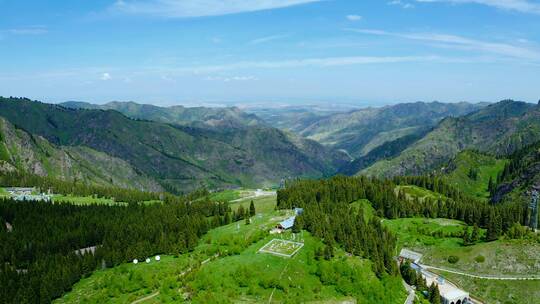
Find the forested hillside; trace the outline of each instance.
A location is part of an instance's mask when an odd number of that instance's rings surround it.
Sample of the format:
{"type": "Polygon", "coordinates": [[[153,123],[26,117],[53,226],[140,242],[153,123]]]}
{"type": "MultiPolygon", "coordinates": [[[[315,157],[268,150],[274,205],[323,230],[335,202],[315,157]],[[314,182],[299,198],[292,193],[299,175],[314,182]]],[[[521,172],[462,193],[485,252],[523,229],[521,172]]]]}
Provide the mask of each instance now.
{"type": "Polygon", "coordinates": [[[17,202],[7,199],[0,199],[0,262],[2,266],[0,273],[0,303],[47,303],[71,289],[72,285],[83,277],[100,268],[111,267],[136,259],[143,261],[146,257],[164,253],[175,254],[185,253],[196,245],[198,240],[212,225],[206,217],[218,215],[228,219],[227,210],[223,205],[206,203],[188,204],[181,199],[176,199],[165,204],[158,204],[147,206],[135,204],[129,207],[117,207],[93,205],[82,207],[69,204],[53,204],[42,202],[17,202]],[[86,252],[76,252],[84,248],[93,248],[86,252]]]}
{"type": "Polygon", "coordinates": [[[493,180],[493,185],[490,190],[492,197],[492,201],[496,203],[511,201],[517,201],[530,202],[531,198],[531,191],[535,189],[540,191],[540,142],[534,144],[517,151],[510,156],[510,161],[504,167],[498,178],[493,180]]]}
{"type": "Polygon", "coordinates": [[[478,111],[462,117],[445,119],[432,131],[423,138],[405,150],[398,156],[390,160],[383,160],[364,170],[359,173],[374,176],[382,176],[417,175],[431,172],[439,169],[460,152],[466,149],[474,149],[484,152],[492,153],[497,156],[506,155],[540,140],[540,108],[532,104],[507,100],[486,107],[478,111]]]}
{"type": "Polygon", "coordinates": [[[21,129],[16,128],[4,118],[0,116],[0,172],[24,172],[36,175],[62,179],[68,181],[84,181],[85,183],[106,186],[114,186],[124,188],[131,188],[157,192],[164,190],[154,179],[145,175],[123,160],[84,146],[58,146],[51,143],[43,137],[30,134],[21,129]]]}
{"type": "Polygon", "coordinates": [[[233,128],[223,128],[219,130],[169,124],[131,119],[115,111],[70,109],[59,106],[35,102],[25,99],[11,99],[1,98],[0,103],[0,115],[17,127],[35,135],[41,136],[56,146],[67,146],[71,149],[82,149],[86,147],[106,154],[124,161],[141,173],[154,179],[164,188],[173,192],[185,191],[205,185],[209,187],[238,186],[268,186],[277,184],[283,178],[303,176],[308,177],[320,177],[334,173],[346,160],[345,156],[331,151],[315,143],[295,139],[278,130],[270,128],[240,128],[236,134],[233,128]]]}

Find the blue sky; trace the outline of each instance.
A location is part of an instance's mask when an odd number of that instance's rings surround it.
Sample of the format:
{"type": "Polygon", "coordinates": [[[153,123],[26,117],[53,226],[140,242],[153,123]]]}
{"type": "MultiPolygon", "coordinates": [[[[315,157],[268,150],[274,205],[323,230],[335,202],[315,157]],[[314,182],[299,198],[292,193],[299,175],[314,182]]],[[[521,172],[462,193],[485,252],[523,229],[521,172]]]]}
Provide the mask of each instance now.
{"type": "Polygon", "coordinates": [[[540,97],[540,1],[532,0],[205,0],[81,0],[59,1],[0,0],[0,96],[24,96],[50,102],[80,100],[101,103],[113,100],[127,100],[164,105],[177,104],[246,104],[343,103],[382,104],[409,101],[496,101],[507,98],[536,102],[540,97]]]}

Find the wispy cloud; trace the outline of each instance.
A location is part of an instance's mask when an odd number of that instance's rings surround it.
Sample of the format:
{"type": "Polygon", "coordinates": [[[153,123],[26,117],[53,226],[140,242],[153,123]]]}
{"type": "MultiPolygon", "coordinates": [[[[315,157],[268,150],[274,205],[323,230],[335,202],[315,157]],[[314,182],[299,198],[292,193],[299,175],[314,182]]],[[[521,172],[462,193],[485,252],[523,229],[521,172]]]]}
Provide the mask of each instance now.
{"type": "Polygon", "coordinates": [[[48,33],[48,31],[46,27],[42,26],[32,26],[30,27],[12,28],[10,29],[0,30],[0,32],[13,35],[39,35],[48,33]]]}
{"type": "Polygon", "coordinates": [[[249,42],[249,44],[255,45],[269,42],[285,38],[289,36],[290,35],[272,35],[270,36],[263,37],[255,39],[254,39],[249,42]]]}
{"type": "Polygon", "coordinates": [[[310,3],[324,1],[322,0],[228,0],[151,0],[147,1],[137,0],[117,0],[114,5],[110,7],[110,11],[115,12],[137,15],[147,15],[172,18],[181,18],[224,15],[265,10],[275,9],[310,3]]]}
{"type": "Polygon", "coordinates": [[[347,15],[346,18],[347,19],[350,21],[358,21],[362,20],[362,16],[353,14],[349,15],[347,15]]]}
{"type": "Polygon", "coordinates": [[[455,4],[479,4],[494,7],[499,9],[510,10],[526,13],[540,14],[540,3],[527,0],[416,0],[416,2],[430,3],[443,2],[455,4]]]}
{"type": "Polygon", "coordinates": [[[399,6],[405,9],[409,9],[414,7],[414,5],[408,2],[400,0],[393,0],[386,3],[389,5],[399,6]]]}
{"type": "Polygon", "coordinates": [[[540,50],[525,47],[517,46],[508,43],[492,42],[467,38],[462,36],[434,33],[398,33],[379,30],[367,29],[346,29],[346,30],[364,34],[395,37],[404,39],[415,40],[438,44],[437,46],[451,47],[466,50],[471,50],[510,57],[537,61],[540,60],[540,50]]]}

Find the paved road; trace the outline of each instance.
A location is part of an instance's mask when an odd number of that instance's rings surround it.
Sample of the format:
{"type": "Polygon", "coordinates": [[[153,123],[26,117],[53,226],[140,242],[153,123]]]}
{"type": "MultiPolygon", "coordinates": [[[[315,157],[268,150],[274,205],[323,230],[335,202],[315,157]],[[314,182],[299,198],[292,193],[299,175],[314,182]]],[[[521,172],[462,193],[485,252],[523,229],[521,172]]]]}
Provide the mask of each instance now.
{"type": "Polygon", "coordinates": [[[415,290],[403,280],[402,281],[403,285],[406,289],[408,293],[408,296],[404,304],[413,304],[415,297],[415,290]]]}
{"type": "Polygon", "coordinates": [[[454,270],[442,268],[426,265],[421,264],[418,266],[420,266],[424,269],[430,269],[448,272],[451,273],[465,276],[475,278],[491,280],[540,280],[540,277],[536,276],[513,277],[505,276],[494,276],[478,275],[466,273],[454,270]]]}

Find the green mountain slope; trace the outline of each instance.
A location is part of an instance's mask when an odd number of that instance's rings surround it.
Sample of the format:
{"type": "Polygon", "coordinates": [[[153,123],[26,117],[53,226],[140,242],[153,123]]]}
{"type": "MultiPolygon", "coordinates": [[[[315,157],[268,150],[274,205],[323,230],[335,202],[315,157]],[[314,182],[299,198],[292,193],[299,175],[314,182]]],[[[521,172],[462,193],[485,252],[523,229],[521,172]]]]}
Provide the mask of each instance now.
{"type": "Polygon", "coordinates": [[[219,132],[212,129],[183,126],[131,119],[115,111],[69,109],[61,106],[39,103],[24,99],[0,99],[0,114],[15,125],[26,130],[30,133],[42,136],[55,144],[63,146],[85,146],[124,160],[141,172],[159,181],[169,191],[183,191],[204,185],[215,187],[239,185],[250,186],[267,186],[278,183],[281,178],[302,176],[319,177],[332,173],[343,161],[341,157],[317,144],[311,145],[312,149],[303,149],[295,144],[283,133],[274,129],[267,130],[274,135],[253,132],[251,138],[244,135],[225,136],[227,131],[234,128],[221,128],[224,132],[219,132]],[[322,157],[328,161],[322,164],[317,161],[322,157]],[[273,154],[266,153],[273,150],[273,154]]]}
{"type": "Polygon", "coordinates": [[[359,173],[375,176],[420,175],[434,170],[443,166],[460,152],[466,149],[476,149],[482,152],[488,152],[498,155],[505,155],[539,140],[540,136],[540,109],[532,104],[508,100],[491,105],[471,114],[458,118],[446,118],[430,133],[393,159],[380,161],[359,173]]]}
{"type": "Polygon", "coordinates": [[[491,196],[488,188],[490,178],[494,183],[497,179],[497,176],[502,172],[507,161],[506,159],[498,159],[490,155],[471,150],[465,150],[457,155],[444,170],[444,177],[447,183],[454,186],[470,196],[487,199],[491,196]]]}
{"type": "Polygon", "coordinates": [[[540,189],[540,142],[534,144],[517,151],[510,156],[510,161],[506,164],[497,181],[497,185],[492,196],[492,201],[496,203],[508,200],[529,202],[532,188],[540,189]]]}
{"type": "Polygon", "coordinates": [[[447,104],[436,102],[428,103],[419,102],[415,103],[407,103],[379,108],[368,108],[326,116],[297,131],[301,135],[337,149],[343,149],[355,158],[366,155],[371,151],[387,142],[390,142],[409,135],[420,134],[433,127],[441,120],[449,116],[460,116],[474,111],[484,106],[484,104],[471,104],[467,103],[447,104]]]}
{"type": "Polygon", "coordinates": [[[59,147],[50,143],[43,137],[31,135],[24,131],[17,128],[0,116],[0,171],[8,172],[19,171],[66,180],[83,180],[89,183],[104,186],[114,186],[124,188],[133,188],[156,192],[164,189],[154,180],[142,174],[122,160],[83,146],[72,147],[68,146],[59,147]]]}

